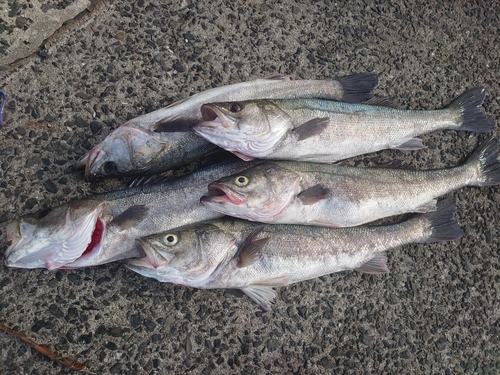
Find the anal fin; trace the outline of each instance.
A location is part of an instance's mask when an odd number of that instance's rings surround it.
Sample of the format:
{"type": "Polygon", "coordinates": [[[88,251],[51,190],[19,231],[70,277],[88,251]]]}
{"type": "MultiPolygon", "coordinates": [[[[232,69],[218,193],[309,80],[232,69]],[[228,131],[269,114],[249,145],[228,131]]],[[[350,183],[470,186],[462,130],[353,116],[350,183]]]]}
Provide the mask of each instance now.
{"type": "Polygon", "coordinates": [[[422,142],[423,141],[419,138],[413,138],[397,146],[392,147],[393,149],[404,150],[418,150],[422,149],[426,147],[422,142]]]}
{"type": "Polygon", "coordinates": [[[377,274],[388,273],[389,271],[387,267],[387,257],[380,253],[364,263],[359,267],[355,269],[356,271],[371,274],[377,274]]]}
{"type": "Polygon", "coordinates": [[[423,213],[432,212],[437,210],[437,201],[436,199],[432,199],[432,200],[421,205],[417,207],[413,210],[412,211],[416,213],[423,213]]]}

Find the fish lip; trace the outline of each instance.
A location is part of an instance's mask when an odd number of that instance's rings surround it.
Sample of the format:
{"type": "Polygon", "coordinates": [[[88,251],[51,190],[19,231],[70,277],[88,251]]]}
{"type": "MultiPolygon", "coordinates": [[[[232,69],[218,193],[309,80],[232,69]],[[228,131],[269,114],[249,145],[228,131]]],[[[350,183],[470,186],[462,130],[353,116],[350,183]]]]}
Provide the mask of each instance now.
{"type": "MultiPolygon", "coordinates": [[[[94,165],[103,157],[104,153],[98,148],[94,147],[89,152],[87,156],[86,154],[86,159],[85,173],[84,175],[86,180],[89,180],[91,176],[91,171],[94,165]]],[[[82,159],[79,160],[83,160],[83,157],[82,159]]]]}
{"type": "Polygon", "coordinates": [[[217,203],[222,204],[227,203],[231,203],[235,205],[240,205],[244,203],[247,199],[247,197],[241,194],[235,192],[223,184],[217,182],[213,182],[208,185],[208,189],[209,195],[206,195],[201,198],[201,203],[217,203]]]}
{"type": "Polygon", "coordinates": [[[160,256],[148,240],[143,238],[137,238],[136,241],[136,246],[140,254],[140,258],[136,258],[127,260],[127,264],[135,263],[135,265],[144,268],[150,268],[157,269],[165,265],[168,265],[168,261],[160,256]]]}
{"type": "Polygon", "coordinates": [[[236,120],[232,118],[219,109],[216,105],[212,104],[204,104],[201,108],[201,112],[203,121],[199,122],[193,126],[193,130],[197,132],[197,129],[202,128],[209,131],[222,128],[230,128],[231,124],[231,120],[234,121],[236,120]]]}
{"type": "Polygon", "coordinates": [[[15,247],[16,244],[21,240],[20,225],[20,221],[18,220],[14,220],[7,225],[6,229],[6,233],[7,241],[11,241],[11,245],[8,248],[5,254],[7,257],[9,254],[9,250],[15,247]]]}

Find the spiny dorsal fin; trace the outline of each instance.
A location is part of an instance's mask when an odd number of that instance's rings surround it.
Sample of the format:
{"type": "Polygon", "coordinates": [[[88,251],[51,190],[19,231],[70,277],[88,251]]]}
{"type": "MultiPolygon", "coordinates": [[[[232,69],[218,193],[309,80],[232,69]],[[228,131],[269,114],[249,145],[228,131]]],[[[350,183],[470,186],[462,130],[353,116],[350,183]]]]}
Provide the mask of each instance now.
{"type": "Polygon", "coordinates": [[[260,226],[250,233],[240,246],[238,253],[238,258],[237,267],[240,268],[246,267],[254,263],[259,259],[262,248],[266,245],[270,238],[268,237],[257,240],[255,240],[259,233],[263,230],[264,226],[260,226]]]}
{"type": "Polygon", "coordinates": [[[388,273],[389,271],[387,267],[387,259],[385,255],[379,253],[369,260],[364,263],[359,267],[355,269],[356,271],[371,274],[377,274],[388,273]]]}
{"type": "Polygon", "coordinates": [[[315,118],[304,123],[294,129],[293,131],[297,136],[298,141],[300,141],[322,133],[324,129],[328,126],[329,120],[328,116],[323,118],[315,118]]]}
{"type": "Polygon", "coordinates": [[[330,191],[329,189],[319,184],[318,184],[309,188],[298,194],[297,198],[305,205],[311,205],[321,200],[326,199],[330,191]]]}
{"type": "Polygon", "coordinates": [[[119,227],[123,230],[128,229],[141,222],[146,216],[149,210],[149,208],[144,205],[136,205],[130,207],[112,220],[109,225],[114,225],[119,227]]]}
{"type": "Polygon", "coordinates": [[[292,78],[292,76],[291,75],[281,74],[273,74],[268,76],[264,78],[270,80],[291,80],[292,78]]]}

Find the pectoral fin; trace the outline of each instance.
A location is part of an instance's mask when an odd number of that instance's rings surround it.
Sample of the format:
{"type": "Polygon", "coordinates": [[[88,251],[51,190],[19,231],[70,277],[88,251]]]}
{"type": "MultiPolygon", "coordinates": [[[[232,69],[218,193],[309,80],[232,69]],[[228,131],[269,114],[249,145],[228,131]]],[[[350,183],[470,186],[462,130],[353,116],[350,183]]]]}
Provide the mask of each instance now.
{"type": "Polygon", "coordinates": [[[139,223],[145,218],[149,210],[149,208],[144,205],[136,205],[130,207],[112,220],[109,225],[114,225],[120,227],[121,230],[125,230],[130,228],[139,223]]]}
{"type": "Polygon", "coordinates": [[[329,121],[328,117],[323,118],[315,118],[304,123],[294,129],[293,131],[297,136],[298,141],[304,140],[313,136],[321,134],[328,125],[329,121]]]}
{"type": "Polygon", "coordinates": [[[371,274],[377,274],[388,273],[389,271],[387,267],[387,259],[385,255],[381,254],[376,254],[374,257],[367,261],[359,267],[355,269],[356,271],[371,274]]]}
{"type": "Polygon", "coordinates": [[[326,199],[330,191],[329,189],[319,184],[318,184],[309,188],[298,194],[297,198],[301,201],[303,205],[311,205],[321,200],[326,199]]]}
{"type": "Polygon", "coordinates": [[[237,256],[238,258],[237,267],[242,268],[246,267],[254,263],[259,260],[261,251],[265,245],[266,245],[270,238],[268,237],[257,240],[255,239],[264,227],[260,226],[255,230],[251,233],[248,236],[240,246],[237,256]]]}
{"type": "Polygon", "coordinates": [[[427,146],[423,145],[422,140],[419,138],[413,138],[397,146],[391,148],[394,148],[392,149],[405,150],[418,150],[422,149],[426,147],[427,146]]]}

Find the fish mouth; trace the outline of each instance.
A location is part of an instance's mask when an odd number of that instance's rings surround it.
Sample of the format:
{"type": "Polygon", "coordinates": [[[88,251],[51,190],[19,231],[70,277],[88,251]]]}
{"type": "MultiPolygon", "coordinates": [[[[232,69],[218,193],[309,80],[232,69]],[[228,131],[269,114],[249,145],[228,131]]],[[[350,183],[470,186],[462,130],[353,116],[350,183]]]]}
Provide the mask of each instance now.
{"type": "Polygon", "coordinates": [[[235,192],[231,189],[220,183],[214,182],[209,184],[208,189],[208,195],[203,196],[200,200],[201,203],[214,203],[223,204],[228,203],[236,205],[241,205],[246,201],[247,197],[241,194],[235,192]]]}
{"type": "Polygon", "coordinates": [[[209,132],[214,131],[217,129],[226,128],[230,128],[232,123],[235,119],[230,118],[215,105],[211,104],[204,104],[201,108],[201,112],[203,121],[198,123],[193,126],[193,130],[196,131],[201,128],[202,129],[209,132]]]}
{"type": "Polygon", "coordinates": [[[136,246],[139,252],[140,256],[139,258],[130,259],[126,261],[127,265],[131,265],[143,268],[156,269],[169,265],[169,261],[160,255],[150,243],[147,239],[139,238],[136,241],[136,246]]]}
{"type": "Polygon", "coordinates": [[[83,160],[86,162],[85,167],[85,172],[84,176],[86,180],[89,180],[91,176],[91,172],[94,165],[103,157],[104,153],[99,149],[95,147],[94,146],[84,158],[80,159],[82,162],[83,160]]]}

